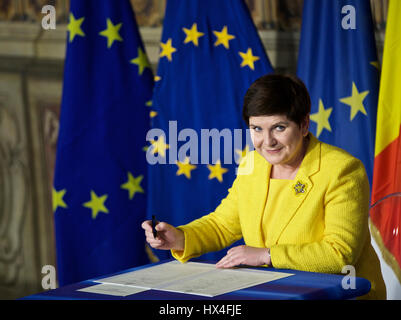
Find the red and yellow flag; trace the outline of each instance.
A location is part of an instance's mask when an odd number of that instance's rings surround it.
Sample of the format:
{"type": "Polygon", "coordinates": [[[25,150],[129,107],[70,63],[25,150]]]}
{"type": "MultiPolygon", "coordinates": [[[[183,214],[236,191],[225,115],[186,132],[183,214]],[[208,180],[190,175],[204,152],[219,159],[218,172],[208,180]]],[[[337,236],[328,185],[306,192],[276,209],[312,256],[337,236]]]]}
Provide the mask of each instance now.
{"type": "Polygon", "coordinates": [[[384,260],[390,265],[401,283],[401,229],[400,225],[401,219],[401,134],[400,130],[401,126],[401,32],[401,1],[390,1],[386,30],[383,58],[383,63],[380,86],[378,107],[373,180],[372,193],[372,205],[370,213],[372,232],[377,243],[381,248],[384,260]]]}

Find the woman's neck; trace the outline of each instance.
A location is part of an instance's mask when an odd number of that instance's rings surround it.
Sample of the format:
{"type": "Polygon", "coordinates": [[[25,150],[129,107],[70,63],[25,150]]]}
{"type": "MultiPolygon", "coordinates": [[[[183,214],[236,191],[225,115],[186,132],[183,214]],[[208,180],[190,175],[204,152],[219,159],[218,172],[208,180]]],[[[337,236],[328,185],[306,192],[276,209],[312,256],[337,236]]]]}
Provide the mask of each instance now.
{"type": "Polygon", "coordinates": [[[299,168],[299,167],[294,170],[290,171],[291,170],[286,170],[286,171],[278,169],[277,166],[277,165],[272,167],[271,172],[270,178],[273,179],[280,179],[293,180],[295,177],[299,168]]]}

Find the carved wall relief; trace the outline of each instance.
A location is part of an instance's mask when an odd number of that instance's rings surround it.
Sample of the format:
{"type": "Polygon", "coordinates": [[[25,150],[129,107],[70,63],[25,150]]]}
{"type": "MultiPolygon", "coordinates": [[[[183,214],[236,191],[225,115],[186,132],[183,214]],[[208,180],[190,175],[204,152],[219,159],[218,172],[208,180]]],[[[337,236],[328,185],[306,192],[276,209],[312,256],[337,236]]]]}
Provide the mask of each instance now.
{"type": "Polygon", "coordinates": [[[6,97],[0,95],[0,287],[7,287],[11,288],[16,285],[23,262],[22,243],[24,222],[26,218],[29,194],[30,191],[27,176],[27,169],[23,161],[21,137],[22,131],[17,116],[8,104],[6,108],[6,97]]]}

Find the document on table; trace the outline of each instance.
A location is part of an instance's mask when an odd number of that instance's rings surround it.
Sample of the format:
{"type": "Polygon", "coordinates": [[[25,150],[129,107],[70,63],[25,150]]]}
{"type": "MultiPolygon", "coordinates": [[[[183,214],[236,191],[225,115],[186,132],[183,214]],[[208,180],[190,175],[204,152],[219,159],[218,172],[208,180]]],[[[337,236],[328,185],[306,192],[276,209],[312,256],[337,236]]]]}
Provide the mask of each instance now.
{"type": "Polygon", "coordinates": [[[106,284],[100,283],[102,284],[99,284],[76,290],[79,291],[84,292],[101,294],[117,296],[126,296],[148,290],[148,289],[141,288],[128,286],[119,285],[111,284],[106,284]]]}
{"type": "Polygon", "coordinates": [[[183,281],[179,281],[169,284],[168,286],[159,288],[159,290],[185,293],[211,297],[238,290],[275,280],[289,276],[293,274],[265,271],[254,271],[250,269],[246,270],[242,269],[216,269],[212,272],[206,273],[196,277],[192,277],[183,281]]]}
{"type": "Polygon", "coordinates": [[[173,261],[151,267],[101,279],[95,281],[105,284],[107,284],[148,289],[152,289],[190,294],[212,297],[234,291],[294,275],[290,273],[257,270],[246,268],[224,269],[218,269],[212,264],[190,262],[183,264],[177,261],[173,261]]]}
{"type": "Polygon", "coordinates": [[[182,264],[177,261],[172,261],[147,268],[101,279],[96,281],[103,283],[119,284],[129,286],[141,287],[151,289],[155,289],[183,279],[187,279],[195,276],[203,274],[215,269],[215,266],[211,264],[188,262],[190,263],[182,264]]]}

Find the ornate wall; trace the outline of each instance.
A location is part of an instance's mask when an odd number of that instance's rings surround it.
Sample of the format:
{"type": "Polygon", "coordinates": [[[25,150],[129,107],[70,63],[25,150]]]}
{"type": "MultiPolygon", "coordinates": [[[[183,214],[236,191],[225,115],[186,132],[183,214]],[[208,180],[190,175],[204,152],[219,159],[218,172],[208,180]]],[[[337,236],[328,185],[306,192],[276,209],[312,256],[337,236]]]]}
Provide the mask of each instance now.
{"type": "MultiPolygon", "coordinates": [[[[285,31],[300,30],[303,0],[245,0],[251,13],[257,27],[261,30],[276,30],[285,31]]],[[[58,23],[67,22],[68,16],[69,4],[70,0],[2,0],[0,3],[0,20],[15,21],[38,21],[42,18],[41,9],[45,4],[50,4],[56,6],[57,18],[58,23]]],[[[164,14],[166,0],[130,0],[135,11],[139,26],[156,27],[161,27],[164,14]]],[[[372,8],[373,17],[378,30],[383,30],[385,25],[385,18],[387,14],[388,0],[370,0],[372,8]]]]}
{"type": "MultiPolygon", "coordinates": [[[[12,299],[41,291],[42,274],[41,270],[44,265],[55,265],[55,256],[54,233],[51,194],[58,128],[58,122],[62,89],[62,82],[69,0],[0,0],[0,299],[12,299]],[[41,7],[46,4],[55,5],[57,14],[57,30],[46,31],[41,28],[41,7]]],[[[246,0],[265,47],[274,67],[278,70],[295,71],[303,0],[246,0]]],[[[155,69],[157,65],[162,24],[166,0],[131,0],[141,31],[149,58],[155,69]]],[[[383,48],[383,34],[388,0],[371,0],[377,33],[377,43],[380,56],[383,48]]]]}

